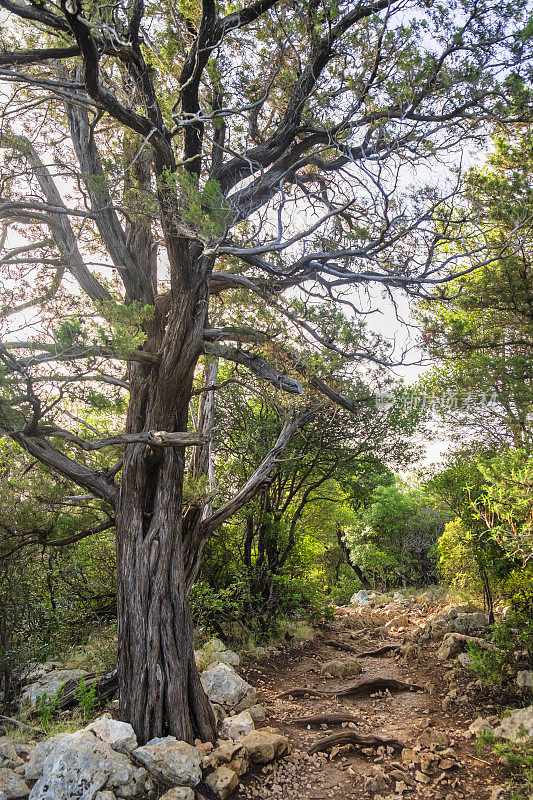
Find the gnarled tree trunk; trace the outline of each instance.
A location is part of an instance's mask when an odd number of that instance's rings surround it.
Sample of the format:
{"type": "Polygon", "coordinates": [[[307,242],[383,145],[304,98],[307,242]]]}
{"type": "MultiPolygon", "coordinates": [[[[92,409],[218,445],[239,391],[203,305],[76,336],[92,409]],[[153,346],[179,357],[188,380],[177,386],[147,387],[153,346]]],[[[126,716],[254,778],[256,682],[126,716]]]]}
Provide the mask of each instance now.
{"type": "MultiPolygon", "coordinates": [[[[197,530],[184,522],[182,493],[185,470],[185,449],[172,447],[156,449],[140,444],[126,447],[117,517],[118,597],[119,641],[118,670],[121,716],[132,724],[140,742],[144,743],[154,737],[170,734],[181,740],[192,742],[196,735],[204,741],[214,738],[214,719],[210,705],[201,685],[194,659],[192,622],[187,600],[194,576],[199,546],[197,530]]],[[[155,430],[186,431],[195,365],[202,351],[207,304],[208,281],[198,282],[196,292],[174,290],[164,335],[162,322],[155,318],[145,349],[158,352],[161,367],[134,365],[130,371],[131,395],[127,426],[128,432],[155,430]]]]}

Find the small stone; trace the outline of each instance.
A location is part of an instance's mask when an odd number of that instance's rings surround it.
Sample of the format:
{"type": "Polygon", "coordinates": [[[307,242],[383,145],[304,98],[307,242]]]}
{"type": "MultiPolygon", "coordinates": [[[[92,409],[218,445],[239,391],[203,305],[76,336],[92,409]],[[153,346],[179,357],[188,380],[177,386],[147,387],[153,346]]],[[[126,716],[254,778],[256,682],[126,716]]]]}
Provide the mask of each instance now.
{"type": "Polygon", "coordinates": [[[231,769],[226,766],[220,766],[212,773],[205,778],[205,782],[213,792],[215,792],[222,800],[226,800],[239,785],[239,780],[237,774],[231,769]]]}
{"type": "Polygon", "coordinates": [[[417,782],[425,784],[429,783],[431,779],[425,774],[418,770],[417,770],[414,777],[417,782]]]}
{"type": "Polygon", "coordinates": [[[100,791],[95,795],[94,800],[116,800],[116,795],[112,792],[108,790],[103,790],[105,791],[100,791]]]}
{"type": "Polygon", "coordinates": [[[419,736],[418,741],[419,745],[423,747],[433,747],[431,746],[447,747],[450,742],[446,733],[430,726],[419,736]]]}
{"type": "Polygon", "coordinates": [[[533,670],[522,670],[517,672],[516,682],[519,687],[528,688],[533,688],[533,670]]]}

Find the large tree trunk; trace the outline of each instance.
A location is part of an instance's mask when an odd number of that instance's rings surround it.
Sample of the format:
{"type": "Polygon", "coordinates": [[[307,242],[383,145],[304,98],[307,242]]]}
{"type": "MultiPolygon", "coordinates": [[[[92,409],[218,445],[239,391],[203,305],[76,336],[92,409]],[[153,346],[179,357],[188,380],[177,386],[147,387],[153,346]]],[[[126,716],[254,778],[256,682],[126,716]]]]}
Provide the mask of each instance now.
{"type": "MultiPolygon", "coordinates": [[[[192,742],[196,736],[205,741],[214,739],[214,720],[211,708],[200,682],[194,659],[191,617],[187,600],[196,569],[199,547],[197,531],[184,523],[182,492],[185,469],[185,448],[151,448],[144,445],[126,447],[117,519],[118,615],[119,656],[118,673],[121,717],[132,724],[141,744],[157,736],[172,735],[181,740],[192,742]]],[[[145,347],[161,356],[159,369],[135,364],[130,373],[131,395],[127,426],[128,432],[152,430],[187,431],[188,411],[195,366],[202,351],[207,302],[207,285],[206,281],[175,296],[163,331],[163,321],[155,319],[145,347]]]]}

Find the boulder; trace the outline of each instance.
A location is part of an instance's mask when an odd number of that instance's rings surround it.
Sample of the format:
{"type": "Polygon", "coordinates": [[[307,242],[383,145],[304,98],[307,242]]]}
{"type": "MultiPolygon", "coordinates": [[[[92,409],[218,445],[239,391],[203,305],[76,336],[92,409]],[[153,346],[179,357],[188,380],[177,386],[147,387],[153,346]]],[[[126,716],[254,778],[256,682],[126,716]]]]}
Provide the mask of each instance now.
{"type": "Polygon", "coordinates": [[[134,750],[133,754],[148,770],[155,778],[179,785],[196,786],[201,779],[201,755],[197,748],[183,741],[179,741],[174,737],[169,736],[152,739],[145,745],[134,750]]]}
{"type": "Polygon", "coordinates": [[[112,719],[109,714],[105,714],[88,725],[85,729],[92,732],[101,740],[107,744],[114,750],[119,752],[128,753],[138,747],[137,739],[134,730],[130,724],[112,719]]]}
{"type": "Polygon", "coordinates": [[[222,663],[228,664],[232,666],[239,666],[240,662],[240,658],[238,654],[231,650],[225,650],[216,654],[216,660],[222,663]]]}
{"type": "Polygon", "coordinates": [[[322,674],[340,678],[356,676],[364,670],[356,658],[349,658],[347,659],[333,659],[322,664],[321,669],[322,674]]]}
{"type": "Polygon", "coordinates": [[[223,800],[230,796],[239,785],[239,780],[237,775],[233,770],[226,766],[220,766],[212,773],[206,777],[205,782],[211,790],[223,800]]]}
{"type": "Polygon", "coordinates": [[[501,723],[493,729],[494,737],[515,741],[529,739],[533,738],[533,704],[525,708],[515,710],[508,716],[502,719],[501,723]]]}
{"type": "Polygon", "coordinates": [[[193,790],[189,787],[181,786],[183,787],[176,787],[172,788],[163,795],[161,796],[160,800],[195,800],[195,795],[193,790]]]}
{"type": "Polygon", "coordinates": [[[253,720],[248,710],[234,716],[229,716],[224,719],[221,726],[222,733],[228,735],[230,739],[235,740],[241,739],[252,731],[253,731],[255,727],[253,720]]]}
{"type": "Polygon", "coordinates": [[[437,657],[441,660],[447,660],[456,656],[463,651],[466,645],[464,641],[460,639],[452,633],[448,633],[437,650],[437,657]]]}
{"type": "Polygon", "coordinates": [[[50,754],[57,750],[61,741],[70,735],[66,733],[61,733],[51,738],[38,743],[31,753],[25,768],[25,776],[26,780],[37,780],[43,775],[45,763],[50,754]]]}
{"type": "Polygon", "coordinates": [[[16,798],[27,798],[30,792],[30,789],[22,778],[10,769],[1,766],[0,771],[0,795],[4,794],[7,800],[16,800],[16,798]]]}
{"type": "Polygon", "coordinates": [[[49,698],[54,697],[62,686],[66,683],[72,680],[77,680],[88,673],[82,670],[55,669],[45,673],[35,682],[27,686],[24,690],[21,697],[22,701],[27,703],[34,708],[37,705],[43,693],[49,698]]]}
{"type": "Polygon", "coordinates": [[[418,738],[418,744],[422,747],[430,748],[433,747],[447,747],[450,742],[446,733],[447,732],[436,729],[429,725],[418,738]]]}
{"type": "Polygon", "coordinates": [[[364,590],[360,590],[352,596],[350,600],[350,604],[353,605],[365,606],[370,605],[369,594],[364,590]]]}
{"type": "Polygon", "coordinates": [[[0,737],[0,767],[10,767],[12,768],[20,765],[24,763],[22,758],[18,754],[13,740],[7,737],[0,737]]]}
{"type": "Polygon", "coordinates": [[[533,687],[533,670],[522,670],[517,672],[516,682],[520,687],[532,689],[533,687]]]}
{"type": "Polygon", "coordinates": [[[451,620],[449,624],[451,633],[452,632],[469,635],[474,635],[488,627],[488,619],[486,615],[480,612],[473,613],[459,613],[456,618],[451,620]]]}
{"type": "Polygon", "coordinates": [[[252,763],[268,763],[276,758],[278,758],[289,750],[289,740],[277,730],[273,728],[264,728],[250,732],[242,741],[242,745],[246,748],[252,763]]]}
{"type": "Polygon", "coordinates": [[[134,798],[142,795],[148,774],[144,769],[135,767],[125,755],[116,752],[89,731],[81,730],[71,734],[59,735],[48,741],[47,756],[43,759],[39,752],[34,760],[33,753],[25,773],[35,774],[36,762],[42,764],[42,773],[30,793],[30,800],[81,800],[86,797],[92,797],[100,790],[108,790],[114,792],[118,798],[134,798]]]}
{"type": "Polygon", "coordinates": [[[218,662],[214,662],[200,675],[203,688],[211,702],[221,705],[226,709],[234,709],[238,712],[246,709],[255,704],[257,695],[255,689],[237,674],[231,665],[218,662]]]}

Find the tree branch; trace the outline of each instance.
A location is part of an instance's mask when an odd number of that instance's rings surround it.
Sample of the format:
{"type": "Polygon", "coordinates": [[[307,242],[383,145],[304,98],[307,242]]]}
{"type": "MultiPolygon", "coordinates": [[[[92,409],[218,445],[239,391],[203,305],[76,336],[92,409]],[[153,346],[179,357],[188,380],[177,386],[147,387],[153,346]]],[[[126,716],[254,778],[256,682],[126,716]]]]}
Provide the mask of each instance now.
{"type": "Polygon", "coordinates": [[[258,492],[262,485],[268,482],[272,471],[279,457],[296,431],[312,420],[317,411],[309,410],[300,416],[286,422],[274,446],[265,457],[261,463],[236,495],[218,509],[202,523],[202,530],[203,536],[208,536],[242,507],[258,492]]]}

